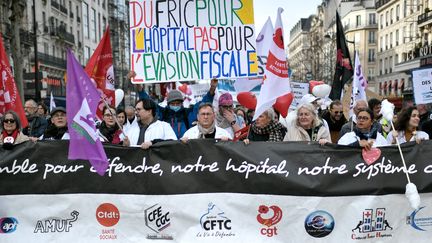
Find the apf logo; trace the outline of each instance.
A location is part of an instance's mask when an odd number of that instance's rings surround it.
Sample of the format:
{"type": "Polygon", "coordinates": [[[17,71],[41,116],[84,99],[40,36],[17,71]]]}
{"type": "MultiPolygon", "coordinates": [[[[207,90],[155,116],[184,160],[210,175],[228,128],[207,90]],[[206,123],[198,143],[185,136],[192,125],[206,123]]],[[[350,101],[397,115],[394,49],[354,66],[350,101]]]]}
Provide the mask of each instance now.
{"type": "Polygon", "coordinates": [[[335,225],[334,218],[327,212],[322,210],[318,210],[318,211],[313,212],[306,217],[305,222],[305,228],[308,234],[312,236],[317,238],[321,238],[326,236],[330,234],[333,230],[335,225]]]}
{"type": "Polygon", "coordinates": [[[146,226],[156,233],[156,234],[151,235],[147,235],[148,240],[149,239],[158,239],[173,240],[173,237],[169,235],[159,235],[162,231],[170,226],[171,222],[170,223],[171,220],[169,216],[170,212],[169,211],[165,212],[159,204],[156,204],[144,210],[145,214],[145,218],[146,226]]]}
{"type": "Polygon", "coordinates": [[[373,209],[365,209],[363,212],[362,220],[359,221],[354,229],[352,229],[353,234],[351,238],[356,240],[371,239],[377,238],[392,237],[392,234],[385,234],[381,232],[393,229],[386,218],[386,208],[378,208],[374,211],[373,209]],[[360,234],[358,235],[354,234],[356,230],[360,234]]]}
{"type": "Polygon", "coordinates": [[[430,215],[430,213],[425,210],[425,206],[423,206],[418,209],[413,211],[410,216],[407,216],[406,220],[406,224],[410,225],[415,229],[419,231],[428,231],[424,228],[431,228],[432,224],[432,218],[430,215]]]}
{"type": "Polygon", "coordinates": [[[96,218],[98,222],[102,225],[106,227],[111,227],[117,224],[120,218],[120,214],[118,208],[114,205],[110,203],[103,203],[97,208],[96,213],[96,218]]]}
{"type": "Polygon", "coordinates": [[[275,225],[281,221],[283,213],[279,206],[273,205],[269,207],[264,205],[260,205],[258,209],[259,214],[257,216],[257,221],[261,224],[267,227],[265,227],[260,230],[261,234],[270,237],[274,237],[272,236],[277,235],[277,229],[275,225]],[[271,213],[270,211],[271,208],[271,213]]]}
{"type": "Polygon", "coordinates": [[[226,214],[213,203],[209,203],[207,210],[207,212],[202,215],[200,219],[201,228],[205,231],[197,233],[197,237],[217,237],[219,238],[235,236],[235,235],[232,231],[232,221],[225,215],[226,214]]]}
{"type": "Polygon", "coordinates": [[[15,218],[11,217],[7,217],[3,218],[0,218],[0,233],[11,233],[15,231],[17,227],[18,223],[18,222],[15,218]]]}
{"type": "Polygon", "coordinates": [[[74,211],[70,213],[71,217],[72,218],[66,219],[55,218],[51,218],[44,220],[38,220],[35,227],[34,232],[34,233],[38,233],[59,232],[69,232],[73,222],[75,222],[78,218],[79,214],[80,213],[74,210],[74,211]]]}

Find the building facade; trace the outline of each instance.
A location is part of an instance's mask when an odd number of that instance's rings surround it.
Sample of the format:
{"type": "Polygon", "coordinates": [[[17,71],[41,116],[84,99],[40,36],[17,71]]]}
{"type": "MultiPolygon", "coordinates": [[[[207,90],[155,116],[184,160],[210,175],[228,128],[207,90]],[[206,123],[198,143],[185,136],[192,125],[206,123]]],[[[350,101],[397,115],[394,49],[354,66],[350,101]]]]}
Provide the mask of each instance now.
{"type": "Polygon", "coordinates": [[[385,97],[401,102],[403,95],[412,96],[412,77],[411,73],[413,69],[419,68],[420,64],[419,51],[422,40],[421,34],[418,28],[418,21],[419,17],[424,11],[423,4],[418,0],[378,0],[376,4],[379,31],[378,34],[378,51],[377,58],[379,75],[377,79],[379,90],[379,94],[385,97]]]}

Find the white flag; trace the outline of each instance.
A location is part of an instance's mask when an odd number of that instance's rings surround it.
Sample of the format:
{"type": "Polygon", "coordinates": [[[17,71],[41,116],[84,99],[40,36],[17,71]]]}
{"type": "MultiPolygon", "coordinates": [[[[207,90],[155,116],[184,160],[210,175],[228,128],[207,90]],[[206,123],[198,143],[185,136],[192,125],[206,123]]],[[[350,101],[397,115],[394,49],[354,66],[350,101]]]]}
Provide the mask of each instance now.
{"type": "Polygon", "coordinates": [[[264,78],[264,82],[261,88],[260,93],[257,99],[257,104],[253,120],[255,120],[275,103],[278,97],[285,95],[291,92],[291,91],[288,73],[288,68],[284,46],[283,33],[283,28],[281,18],[282,8],[279,8],[272,40],[273,40],[268,55],[264,78]]]}
{"type": "Polygon", "coordinates": [[[356,51],[355,58],[355,69],[352,87],[352,93],[351,95],[350,110],[349,114],[351,118],[352,117],[354,113],[353,111],[354,103],[359,100],[363,100],[367,101],[366,92],[367,85],[367,81],[363,73],[358,53],[356,51]]]}
{"type": "Polygon", "coordinates": [[[56,106],[53,95],[52,91],[51,90],[50,97],[50,111],[51,113],[53,109],[57,107],[56,106]]]}
{"type": "Polygon", "coordinates": [[[274,30],[273,27],[270,17],[269,17],[257,37],[256,41],[257,55],[267,57],[269,51],[272,43],[272,38],[274,30]]]}

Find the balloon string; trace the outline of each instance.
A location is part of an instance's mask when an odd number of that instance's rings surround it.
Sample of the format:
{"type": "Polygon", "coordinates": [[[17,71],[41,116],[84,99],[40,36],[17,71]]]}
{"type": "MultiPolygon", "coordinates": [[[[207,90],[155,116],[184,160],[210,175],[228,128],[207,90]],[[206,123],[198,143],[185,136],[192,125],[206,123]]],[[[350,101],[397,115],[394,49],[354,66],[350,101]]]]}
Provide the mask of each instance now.
{"type": "MultiPolygon", "coordinates": [[[[407,168],[405,160],[401,149],[398,137],[395,137],[398,148],[403,164],[405,172],[406,178],[407,176],[408,183],[412,183],[411,182],[407,168]]],[[[397,132],[396,131],[394,125],[392,121],[390,121],[393,131],[397,132]]]]}

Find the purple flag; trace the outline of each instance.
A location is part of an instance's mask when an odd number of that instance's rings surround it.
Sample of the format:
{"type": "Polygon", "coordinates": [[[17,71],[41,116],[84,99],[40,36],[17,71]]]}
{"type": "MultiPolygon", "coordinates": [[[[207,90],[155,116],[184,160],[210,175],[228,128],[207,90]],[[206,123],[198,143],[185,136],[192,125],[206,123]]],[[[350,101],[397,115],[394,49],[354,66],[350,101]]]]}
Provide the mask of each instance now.
{"type": "Polygon", "coordinates": [[[95,125],[95,116],[100,97],[96,88],[75,57],[71,50],[67,50],[67,83],[66,90],[67,112],[67,120],[70,139],[68,158],[72,160],[77,159],[89,160],[91,164],[100,175],[104,175],[109,164],[101,142],[98,137],[95,125]]]}

